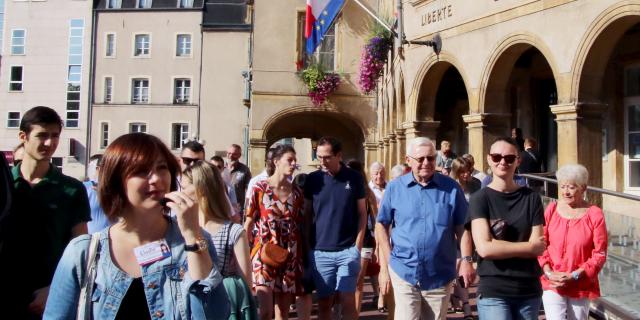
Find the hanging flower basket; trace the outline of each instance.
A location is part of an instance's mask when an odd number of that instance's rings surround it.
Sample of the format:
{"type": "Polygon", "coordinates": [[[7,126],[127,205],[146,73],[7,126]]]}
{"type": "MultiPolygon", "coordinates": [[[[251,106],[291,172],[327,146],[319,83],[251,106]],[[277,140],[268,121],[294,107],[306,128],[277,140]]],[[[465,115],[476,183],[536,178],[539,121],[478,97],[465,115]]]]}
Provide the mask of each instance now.
{"type": "Polygon", "coordinates": [[[365,94],[369,94],[376,89],[378,79],[382,76],[388,57],[388,52],[391,48],[393,43],[390,33],[386,32],[379,32],[368,40],[367,44],[363,47],[360,64],[360,73],[358,83],[361,91],[365,94]]]}
{"type": "Polygon", "coordinates": [[[340,75],[336,73],[330,73],[324,72],[318,63],[310,65],[301,72],[301,77],[308,90],[308,94],[314,106],[322,105],[327,99],[329,95],[336,91],[341,81],[340,75]]]}

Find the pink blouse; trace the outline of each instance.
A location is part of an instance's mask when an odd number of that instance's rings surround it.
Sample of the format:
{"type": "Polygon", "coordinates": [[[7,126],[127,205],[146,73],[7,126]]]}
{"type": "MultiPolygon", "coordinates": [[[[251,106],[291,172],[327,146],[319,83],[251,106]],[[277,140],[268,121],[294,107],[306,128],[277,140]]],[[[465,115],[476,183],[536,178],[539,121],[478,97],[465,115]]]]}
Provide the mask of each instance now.
{"type": "Polygon", "coordinates": [[[561,216],[557,211],[557,202],[551,202],[545,212],[545,220],[544,235],[548,242],[547,248],[538,259],[540,266],[549,265],[553,271],[565,272],[569,273],[581,267],[584,271],[578,281],[571,281],[563,287],[554,289],[543,275],[541,279],[543,290],[552,290],[563,296],[579,299],[583,298],[594,299],[600,296],[598,274],[606,261],[607,249],[607,231],[602,210],[596,206],[590,206],[582,217],[577,219],[568,219],[561,216]]]}

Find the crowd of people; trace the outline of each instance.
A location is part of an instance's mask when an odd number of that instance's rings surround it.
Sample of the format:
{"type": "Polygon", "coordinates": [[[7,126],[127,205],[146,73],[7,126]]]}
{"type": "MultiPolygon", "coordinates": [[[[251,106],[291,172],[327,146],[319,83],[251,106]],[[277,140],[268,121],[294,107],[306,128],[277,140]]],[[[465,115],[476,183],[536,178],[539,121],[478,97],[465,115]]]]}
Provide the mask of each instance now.
{"type": "Polygon", "coordinates": [[[407,142],[406,162],[391,167],[388,182],[385,163],[374,162],[367,168],[361,161],[343,159],[342,142],[330,136],[319,138],[315,152],[320,168],[308,174],[298,172],[296,149],[287,144],[274,146],[267,151],[264,171],[252,178],[249,168],[241,162],[242,148],[232,143],[225,158],[216,155],[207,160],[203,142],[188,140],[177,157],[154,135],[133,132],[116,138],[101,155],[91,156],[85,183],[66,176],[51,161],[62,131],[62,120],[53,109],[37,106],[24,114],[20,124],[19,149],[23,152],[11,168],[1,157],[0,182],[7,194],[0,201],[0,266],[7,276],[0,297],[0,310],[21,319],[287,319],[294,304],[298,319],[310,319],[316,295],[318,319],[357,319],[361,311],[365,280],[368,276],[373,287],[375,308],[395,319],[445,319],[449,308],[459,309],[466,319],[475,319],[469,300],[468,287],[477,283],[477,316],[481,319],[537,319],[543,304],[547,319],[588,319],[589,301],[600,296],[598,274],[606,261],[607,233],[602,209],[585,201],[588,170],[579,164],[568,164],[557,170],[558,200],[544,207],[535,182],[518,178],[518,173],[541,172],[535,139],[522,137],[522,131],[513,129],[513,136],[495,139],[486,157],[490,172],[477,171],[472,155],[457,156],[450,141],[441,141],[439,151],[429,138],[415,138],[407,142]]]}

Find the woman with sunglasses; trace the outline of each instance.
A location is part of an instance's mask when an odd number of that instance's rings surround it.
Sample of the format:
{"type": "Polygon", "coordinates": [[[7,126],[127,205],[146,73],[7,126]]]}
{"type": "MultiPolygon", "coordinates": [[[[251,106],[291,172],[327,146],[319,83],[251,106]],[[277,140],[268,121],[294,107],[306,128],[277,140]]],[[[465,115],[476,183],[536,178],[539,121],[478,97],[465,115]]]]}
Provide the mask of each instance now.
{"type": "Polygon", "coordinates": [[[277,305],[276,312],[276,319],[288,319],[289,308],[295,296],[302,294],[302,252],[301,231],[302,213],[304,201],[302,190],[290,181],[296,167],[296,154],[294,148],[288,145],[279,145],[273,152],[268,171],[274,172],[268,179],[256,183],[253,188],[246,211],[245,231],[250,232],[256,226],[258,232],[254,239],[252,254],[253,276],[253,284],[257,294],[260,318],[266,320],[272,319],[274,311],[273,305],[274,301],[277,305]],[[286,250],[286,256],[284,260],[274,261],[266,248],[273,248],[273,252],[286,250]]]}
{"type": "Polygon", "coordinates": [[[568,319],[584,320],[588,318],[590,300],[598,298],[600,294],[598,275],[606,260],[607,250],[607,231],[603,213],[600,208],[585,201],[583,197],[587,187],[588,177],[588,171],[584,166],[576,164],[564,165],[556,172],[559,188],[559,201],[550,203],[545,212],[545,222],[544,232],[549,244],[543,255],[538,258],[540,264],[543,268],[544,274],[541,278],[543,289],[543,301],[546,313],[546,318],[551,320],[568,319]]]}
{"type": "MultiPolygon", "coordinates": [[[[86,302],[90,311],[84,318],[109,319],[149,319],[153,318],[180,319],[226,319],[229,313],[227,296],[222,285],[222,277],[214,263],[216,254],[210,238],[199,226],[197,202],[185,193],[176,191],[177,185],[178,163],[166,146],[156,137],[141,133],[134,133],[121,136],[112,142],[105,152],[98,187],[99,201],[109,219],[117,223],[95,235],[99,237],[95,266],[95,278],[93,287],[86,302]],[[170,218],[165,213],[169,208],[175,212],[177,218],[170,218]],[[165,200],[168,208],[162,207],[165,200]]],[[[76,319],[78,307],[85,309],[87,305],[78,306],[81,290],[87,271],[86,262],[92,235],[83,235],[72,240],[67,247],[59,263],[53,279],[49,298],[45,310],[44,319],[76,319]]]]}
{"type": "Polygon", "coordinates": [[[542,289],[538,278],[543,274],[536,258],[544,252],[546,246],[543,234],[544,215],[542,203],[539,196],[529,188],[517,185],[513,179],[519,161],[517,144],[511,138],[499,138],[491,145],[487,161],[493,173],[493,179],[487,188],[482,189],[471,196],[469,206],[469,217],[471,221],[472,235],[479,256],[477,273],[480,277],[477,302],[479,318],[488,320],[537,319],[541,303],[542,289]]]}
{"type": "Polygon", "coordinates": [[[183,171],[181,182],[181,189],[198,203],[200,225],[211,235],[217,254],[216,266],[225,278],[223,282],[228,295],[231,309],[230,319],[257,319],[257,308],[250,289],[251,281],[251,265],[249,255],[249,244],[245,231],[241,225],[232,222],[230,217],[232,209],[227,200],[226,185],[217,169],[214,165],[204,161],[197,161],[183,171]]]}

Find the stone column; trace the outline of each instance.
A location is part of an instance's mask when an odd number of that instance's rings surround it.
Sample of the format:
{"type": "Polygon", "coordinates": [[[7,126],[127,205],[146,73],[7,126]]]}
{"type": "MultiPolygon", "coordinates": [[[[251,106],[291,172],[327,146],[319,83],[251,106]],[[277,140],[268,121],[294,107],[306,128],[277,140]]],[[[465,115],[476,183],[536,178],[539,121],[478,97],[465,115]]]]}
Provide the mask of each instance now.
{"type": "Polygon", "coordinates": [[[381,140],[377,142],[378,146],[377,145],[378,150],[376,159],[373,161],[383,161],[385,153],[384,144],[384,142],[385,141],[381,140]]]}
{"type": "Polygon", "coordinates": [[[367,168],[370,167],[371,163],[372,163],[378,159],[378,143],[376,142],[366,142],[363,144],[365,151],[365,161],[364,163],[367,168]]]}
{"type": "MultiPolygon", "coordinates": [[[[405,161],[406,146],[406,142],[405,129],[396,129],[395,132],[397,144],[397,151],[395,157],[395,162],[391,167],[394,165],[404,163],[405,161]]],[[[387,168],[387,172],[391,172],[390,171],[391,168],[387,168]]]]}
{"type": "Polygon", "coordinates": [[[602,130],[603,116],[608,106],[600,103],[579,103],[562,104],[550,106],[552,112],[556,117],[556,121],[558,128],[557,132],[558,150],[558,168],[564,164],[577,163],[584,165],[589,170],[589,186],[602,187],[602,130]]]}
{"type": "Polygon", "coordinates": [[[379,159],[379,163],[380,162],[384,164],[388,163],[391,158],[391,150],[390,143],[390,139],[387,135],[387,137],[383,138],[384,148],[384,153],[383,158],[379,159]]]}
{"type": "MultiPolygon", "coordinates": [[[[389,137],[389,154],[387,158],[384,163],[385,167],[388,168],[393,166],[398,163],[396,162],[397,154],[397,143],[396,136],[394,133],[390,133],[388,137],[389,137]]],[[[387,169],[387,175],[389,170],[390,169],[387,169]]]]}
{"type": "Polygon", "coordinates": [[[475,158],[475,168],[484,171],[489,167],[486,161],[486,155],[488,154],[491,143],[498,137],[505,136],[510,136],[509,120],[510,114],[486,113],[477,113],[475,114],[463,115],[463,121],[467,124],[469,147],[469,153],[475,158]]]}
{"type": "Polygon", "coordinates": [[[258,174],[265,168],[266,152],[268,141],[261,139],[250,139],[249,150],[249,167],[253,176],[258,174]]]}
{"type": "Polygon", "coordinates": [[[410,140],[417,137],[427,137],[435,141],[436,133],[441,121],[412,121],[410,122],[405,122],[402,126],[405,130],[406,140],[410,140]]]}

